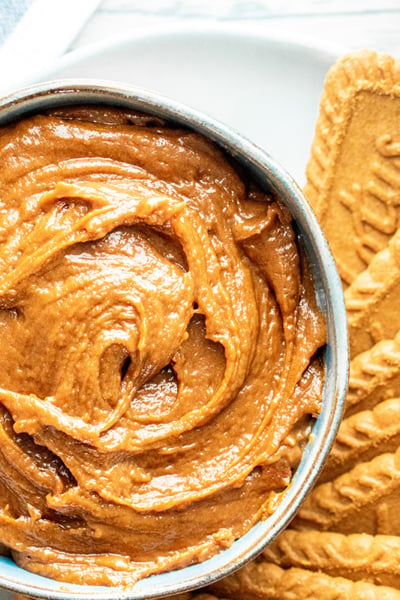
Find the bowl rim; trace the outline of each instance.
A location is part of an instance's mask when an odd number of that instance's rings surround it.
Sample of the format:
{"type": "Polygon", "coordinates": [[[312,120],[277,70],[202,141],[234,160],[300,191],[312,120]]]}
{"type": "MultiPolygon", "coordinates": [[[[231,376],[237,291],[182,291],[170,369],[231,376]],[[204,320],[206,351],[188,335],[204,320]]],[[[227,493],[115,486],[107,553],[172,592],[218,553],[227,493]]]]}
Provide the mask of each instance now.
{"type": "Polygon", "coordinates": [[[170,572],[150,576],[127,588],[68,584],[34,574],[18,567],[8,558],[0,557],[0,586],[10,591],[50,600],[88,599],[95,600],[141,600],[180,593],[205,586],[233,572],[252,559],[288,525],[312,487],[332,445],[343,413],[348,381],[349,361],[347,319],[341,282],[332,256],[317,219],[298,185],[285,169],[264,150],[233,129],[205,114],[160,94],[130,85],[96,79],[63,79],[33,85],[10,94],[0,100],[0,126],[22,119],[43,109],[69,104],[103,104],[129,108],[153,114],[203,134],[215,142],[244,167],[264,187],[274,189],[292,213],[314,274],[317,299],[326,318],[327,328],[327,344],[325,354],[326,375],[321,412],[316,421],[296,473],[275,511],[266,519],[257,523],[229,548],[203,562],[170,572]]]}

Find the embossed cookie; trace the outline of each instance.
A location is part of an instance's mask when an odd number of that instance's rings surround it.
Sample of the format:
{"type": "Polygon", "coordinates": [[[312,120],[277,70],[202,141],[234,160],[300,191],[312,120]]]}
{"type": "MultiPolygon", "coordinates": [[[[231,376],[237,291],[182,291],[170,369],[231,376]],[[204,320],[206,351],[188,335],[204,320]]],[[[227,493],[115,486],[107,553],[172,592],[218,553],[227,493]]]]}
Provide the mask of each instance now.
{"type": "Polygon", "coordinates": [[[266,562],[252,562],[233,574],[211,586],[212,592],[237,600],[391,600],[400,600],[400,591],[383,585],[375,585],[368,582],[354,581],[340,577],[335,577],[305,569],[295,567],[284,569],[274,564],[266,562]]]}
{"type": "Polygon", "coordinates": [[[399,509],[400,497],[400,447],[393,453],[381,454],[367,462],[358,464],[349,471],[330,482],[318,484],[304,503],[293,523],[293,528],[301,530],[308,529],[318,529],[322,531],[333,531],[346,534],[355,533],[361,533],[391,535],[400,535],[400,513],[399,509]]]}
{"type": "Polygon", "coordinates": [[[370,349],[356,356],[350,363],[349,389],[346,398],[346,416],[362,410],[370,409],[381,401],[389,398],[400,397],[400,331],[393,339],[381,341],[376,344],[370,349]]]}
{"type": "Polygon", "coordinates": [[[380,403],[371,410],[358,412],[344,419],[341,424],[335,441],[319,479],[320,483],[332,480],[352,468],[356,463],[369,461],[379,454],[396,451],[400,444],[400,398],[393,398],[380,403]]]}
{"type": "Polygon", "coordinates": [[[400,538],[396,536],[358,534],[346,535],[331,532],[307,531],[297,531],[289,529],[283,532],[276,541],[264,550],[263,557],[267,562],[271,562],[283,568],[298,567],[322,572],[333,577],[343,577],[355,581],[359,580],[386,586],[400,587],[400,538]]]}
{"type": "Polygon", "coordinates": [[[348,54],[332,67],[327,76],[310,158],[307,168],[307,181],[305,193],[316,213],[331,247],[344,285],[349,285],[365,269],[377,252],[383,249],[399,227],[400,205],[400,62],[389,56],[379,55],[369,50],[348,54]]]}
{"type": "Polygon", "coordinates": [[[400,229],[390,240],[388,246],[374,257],[369,265],[352,283],[345,291],[345,298],[348,321],[351,358],[373,346],[376,342],[394,337],[400,328],[400,229]]]}

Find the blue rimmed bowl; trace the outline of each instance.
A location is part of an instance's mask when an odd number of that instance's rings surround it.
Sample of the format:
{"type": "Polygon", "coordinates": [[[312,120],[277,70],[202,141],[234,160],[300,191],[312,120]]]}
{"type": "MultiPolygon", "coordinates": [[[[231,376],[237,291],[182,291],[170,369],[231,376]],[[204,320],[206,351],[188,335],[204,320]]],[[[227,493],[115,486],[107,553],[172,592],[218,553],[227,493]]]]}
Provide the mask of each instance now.
{"type": "Polygon", "coordinates": [[[308,443],[290,486],[273,514],[256,525],[229,548],[201,563],[170,572],[152,576],[140,581],[130,588],[114,588],[66,584],[31,573],[19,567],[9,557],[0,557],[0,587],[34,597],[58,600],[139,600],[164,596],[208,585],[240,567],[253,558],[289,524],[303,500],[314,484],[332,444],[341,419],[348,378],[348,349],[346,315],[341,284],[331,253],[317,221],[299,187],[289,174],[263,150],[230,128],[205,115],[162,96],[144,90],[97,80],[65,80],[37,85],[12,94],[0,101],[0,126],[49,108],[75,104],[103,104],[147,112],[203,134],[218,144],[250,173],[253,179],[267,191],[273,190],[288,207],[293,216],[297,231],[303,242],[314,276],[317,298],[327,323],[327,343],[324,355],[326,377],[323,392],[321,413],[316,420],[308,443]]]}

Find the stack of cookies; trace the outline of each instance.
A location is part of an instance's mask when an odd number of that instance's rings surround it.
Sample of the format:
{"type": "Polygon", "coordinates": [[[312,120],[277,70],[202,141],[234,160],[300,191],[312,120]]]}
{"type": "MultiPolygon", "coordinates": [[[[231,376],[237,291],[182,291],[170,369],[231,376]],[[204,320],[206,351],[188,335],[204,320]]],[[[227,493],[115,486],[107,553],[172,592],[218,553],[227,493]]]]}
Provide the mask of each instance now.
{"type": "Polygon", "coordinates": [[[351,359],[349,388],[345,415],[334,446],[318,482],[289,528],[253,562],[204,591],[197,593],[196,600],[211,600],[216,597],[240,600],[396,600],[400,600],[400,61],[371,52],[348,54],[330,70],[326,82],[308,168],[305,192],[325,233],[336,261],[343,285],[348,316],[351,359]]]}

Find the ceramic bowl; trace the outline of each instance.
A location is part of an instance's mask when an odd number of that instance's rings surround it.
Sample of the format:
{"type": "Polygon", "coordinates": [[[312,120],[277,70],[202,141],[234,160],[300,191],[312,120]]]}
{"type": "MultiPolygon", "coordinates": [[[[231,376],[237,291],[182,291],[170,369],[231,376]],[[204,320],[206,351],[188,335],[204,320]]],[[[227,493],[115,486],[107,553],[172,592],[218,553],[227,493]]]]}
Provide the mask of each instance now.
{"type": "Polygon", "coordinates": [[[94,80],[65,80],[41,84],[17,92],[0,101],[0,126],[4,125],[42,110],[62,105],[96,103],[128,108],[151,113],[197,131],[213,140],[238,161],[264,189],[275,191],[291,211],[297,230],[303,241],[315,277],[317,299],[326,319],[327,329],[327,344],[324,356],[326,373],[321,410],[292,482],[275,512],[265,520],[259,522],[229,548],[201,563],[167,573],[151,576],[126,589],[65,584],[29,572],[20,568],[8,557],[0,557],[0,587],[34,597],[62,600],[138,600],[165,596],[204,586],[232,572],[253,558],[289,524],[306,495],[313,485],[333,442],[341,418],[348,377],[348,350],[346,316],[341,283],[332,256],[316,219],[296,182],[270,155],[235,131],[207,116],[160,95],[129,86],[119,86],[109,82],[94,80]]]}

